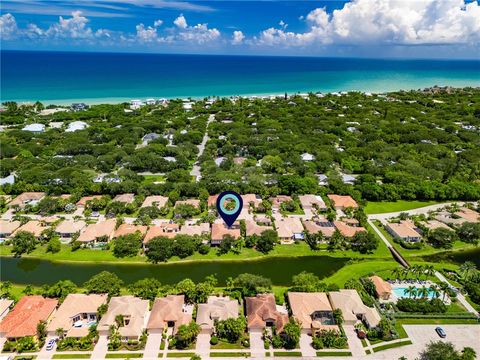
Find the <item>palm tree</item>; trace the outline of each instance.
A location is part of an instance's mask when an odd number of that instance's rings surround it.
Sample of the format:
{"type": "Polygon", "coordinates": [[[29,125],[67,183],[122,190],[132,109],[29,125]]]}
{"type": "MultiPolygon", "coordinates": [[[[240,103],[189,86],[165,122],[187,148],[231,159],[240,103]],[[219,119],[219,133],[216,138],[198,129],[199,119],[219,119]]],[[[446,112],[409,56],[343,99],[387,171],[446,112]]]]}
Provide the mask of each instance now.
{"type": "Polygon", "coordinates": [[[434,276],[436,271],[433,265],[425,265],[424,268],[424,272],[426,276],[426,279],[429,276],[434,276]]]}
{"type": "Polygon", "coordinates": [[[423,298],[427,298],[429,295],[429,289],[427,287],[423,286],[417,290],[419,297],[423,298]]]}
{"type": "Polygon", "coordinates": [[[404,269],[405,268],[399,267],[396,268],[392,270],[392,274],[396,279],[400,278],[402,273],[404,269]]]}
{"type": "Polygon", "coordinates": [[[440,292],[438,286],[436,284],[432,284],[429,288],[429,290],[433,295],[436,299],[437,298],[440,296],[440,292]]]}
{"type": "Polygon", "coordinates": [[[64,335],[65,332],[63,328],[57,328],[55,332],[55,333],[58,337],[62,339],[64,335]]]}
{"type": "Polygon", "coordinates": [[[441,282],[439,287],[440,287],[441,292],[442,290],[443,296],[442,301],[445,301],[445,297],[447,292],[449,288],[449,284],[445,282],[441,282]]]}
{"type": "Polygon", "coordinates": [[[404,291],[404,295],[408,295],[409,297],[413,297],[415,299],[417,295],[417,288],[415,286],[409,285],[404,291]]]}
{"type": "Polygon", "coordinates": [[[461,276],[464,280],[468,281],[475,273],[477,269],[475,263],[474,263],[471,261],[467,261],[461,265],[460,266],[460,270],[461,276]]]}

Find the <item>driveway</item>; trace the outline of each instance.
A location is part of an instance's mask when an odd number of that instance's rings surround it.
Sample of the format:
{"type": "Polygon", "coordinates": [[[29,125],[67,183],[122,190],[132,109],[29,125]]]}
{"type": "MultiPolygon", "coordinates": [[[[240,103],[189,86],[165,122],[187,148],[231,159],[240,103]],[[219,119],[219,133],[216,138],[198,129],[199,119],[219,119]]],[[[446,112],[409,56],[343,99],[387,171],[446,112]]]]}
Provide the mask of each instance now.
{"type": "Polygon", "coordinates": [[[250,343],[251,357],[264,357],[265,355],[264,343],[262,337],[262,331],[260,330],[251,330],[249,334],[250,334],[250,343]]]}
{"type": "Polygon", "coordinates": [[[158,355],[162,338],[162,332],[158,333],[149,334],[145,347],[143,359],[150,359],[148,360],[158,359],[158,355]]]}
{"type": "Polygon", "coordinates": [[[209,356],[210,348],[210,343],[211,335],[208,333],[200,333],[197,338],[196,345],[196,354],[202,357],[207,357],[209,356]]]}
{"type": "Polygon", "coordinates": [[[312,341],[312,337],[305,333],[302,333],[300,339],[300,344],[299,342],[300,350],[301,352],[303,357],[312,357],[316,356],[316,351],[311,345],[312,341]]]}
{"type": "Polygon", "coordinates": [[[106,335],[101,335],[99,338],[98,342],[95,347],[92,353],[91,359],[100,360],[100,359],[104,359],[106,354],[108,350],[108,339],[106,335]]]}
{"type": "Polygon", "coordinates": [[[45,343],[41,350],[40,350],[36,359],[43,360],[51,359],[56,349],[56,344],[55,344],[53,349],[48,351],[46,349],[48,342],[55,337],[47,337],[45,341],[45,343]]]}
{"type": "Polygon", "coordinates": [[[355,329],[353,325],[343,325],[344,330],[347,337],[348,343],[349,348],[352,354],[353,358],[357,358],[366,354],[362,344],[360,339],[357,336],[355,329]]]}

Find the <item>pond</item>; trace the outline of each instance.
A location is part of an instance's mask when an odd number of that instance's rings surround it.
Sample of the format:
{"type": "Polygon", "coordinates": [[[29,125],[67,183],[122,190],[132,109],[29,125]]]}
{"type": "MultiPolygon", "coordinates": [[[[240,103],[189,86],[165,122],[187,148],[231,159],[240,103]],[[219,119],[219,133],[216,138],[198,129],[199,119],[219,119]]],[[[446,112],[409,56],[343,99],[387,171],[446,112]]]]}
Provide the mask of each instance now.
{"type": "Polygon", "coordinates": [[[470,250],[453,251],[455,252],[449,251],[443,252],[433,255],[423,257],[426,261],[433,262],[439,262],[443,261],[456,263],[461,264],[467,261],[471,261],[477,265],[477,268],[480,268],[480,246],[470,250]]]}
{"type": "Polygon", "coordinates": [[[80,285],[94,275],[105,270],[116,273],[126,284],[148,277],[153,277],[157,279],[163,284],[174,284],[185,278],[190,278],[195,281],[199,281],[212,274],[217,276],[220,285],[225,285],[227,277],[235,277],[242,273],[258,274],[271,279],[274,285],[290,285],[292,276],[304,271],[311,272],[322,278],[328,277],[344,266],[350,260],[346,258],[338,258],[327,256],[303,256],[301,257],[270,257],[256,260],[226,261],[181,262],[168,264],[143,264],[109,263],[54,262],[46,260],[27,258],[0,257],[0,276],[2,281],[9,281],[13,283],[38,285],[49,284],[62,280],[68,279],[80,285]]]}

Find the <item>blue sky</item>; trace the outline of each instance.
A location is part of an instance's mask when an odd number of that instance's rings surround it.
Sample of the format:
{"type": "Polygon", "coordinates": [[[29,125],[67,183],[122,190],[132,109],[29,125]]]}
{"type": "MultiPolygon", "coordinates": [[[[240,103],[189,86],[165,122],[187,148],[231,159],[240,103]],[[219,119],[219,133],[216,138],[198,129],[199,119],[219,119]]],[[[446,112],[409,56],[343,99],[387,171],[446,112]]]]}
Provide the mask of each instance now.
{"type": "Polygon", "coordinates": [[[166,0],[105,0],[101,1],[85,0],[3,0],[1,9],[0,24],[2,49],[25,49],[81,51],[106,51],[266,55],[349,56],[371,57],[448,58],[480,58],[480,7],[477,0],[410,0],[290,1],[198,1],[166,0]]]}

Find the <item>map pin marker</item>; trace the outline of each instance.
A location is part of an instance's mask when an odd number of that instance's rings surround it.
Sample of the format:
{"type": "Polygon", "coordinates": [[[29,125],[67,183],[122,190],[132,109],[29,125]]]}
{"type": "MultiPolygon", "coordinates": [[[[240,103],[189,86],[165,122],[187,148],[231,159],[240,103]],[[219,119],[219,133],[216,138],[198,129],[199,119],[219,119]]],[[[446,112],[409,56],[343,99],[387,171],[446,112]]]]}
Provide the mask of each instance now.
{"type": "Polygon", "coordinates": [[[243,205],[243,201],[240,195],[233,191],[225,191],[220,194],[217,198],[216,206],[219,214],[223,220],[224,220],[228,227],[231,227],[241,212],[243,205]]]}

